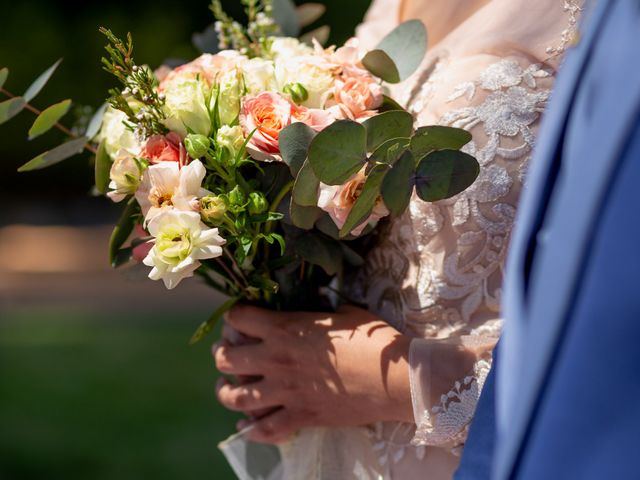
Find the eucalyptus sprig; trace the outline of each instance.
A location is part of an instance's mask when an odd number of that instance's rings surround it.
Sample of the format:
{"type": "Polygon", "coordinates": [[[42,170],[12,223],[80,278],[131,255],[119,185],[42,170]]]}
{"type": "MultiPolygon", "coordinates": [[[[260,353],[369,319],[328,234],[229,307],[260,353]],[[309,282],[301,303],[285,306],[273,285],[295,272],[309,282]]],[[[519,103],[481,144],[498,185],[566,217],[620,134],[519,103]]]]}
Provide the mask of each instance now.
{"type": "Polygon", "coordinates": [[[132,36],[128,32],[126,43],[115,35],[108,29],[101,27],[100,32],[106,36],[109,42],[105,47],[110,58],[103,57],[102,61],[104,70],[114,75],[125,88],[121,91],[115,88],[109,90],[110,97],[109,102],[113,107],[125,113],[133,129],[145,139],[154,134],[165,134],[167,130],[163,123],[166,117],[163,110],[165,99],[163,94],[158,92],[158,82],[152,71],[146,66],[138,66],[133,59],[133,45],[132,36]]]}

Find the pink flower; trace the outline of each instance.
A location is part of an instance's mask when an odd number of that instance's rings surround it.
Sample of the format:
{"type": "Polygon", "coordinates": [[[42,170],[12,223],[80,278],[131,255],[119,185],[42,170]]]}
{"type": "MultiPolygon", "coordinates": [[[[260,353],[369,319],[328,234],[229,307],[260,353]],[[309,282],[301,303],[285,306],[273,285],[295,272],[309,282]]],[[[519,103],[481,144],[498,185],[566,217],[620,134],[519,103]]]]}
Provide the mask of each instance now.
{"type": "Polygon", "coordinates": [[[332,113],[328,110],[312,109],[301,106],[297,106],[293,106],[292,114],[295,120],[304,123],[314,130],[318,131],[322,130],[334,122],[336,119],[332,113]]]}
{"type": "Polygon", "coordinates": [[[152,164],[156,164],[162,162],[178,162],[180,167],[187,165],[190,160],[180,137],[177,133],[171,132],[165,136],[161,135],[154,135],[149,138],[143,147],[140,156],[148,161],[152,164]]]}
{"type": "MultiPolygon", "coordinates": [[[[362,192],[362,189],[366,180],[364,168],[343,185],[330,186],[321,183],[318,205],[321,209],[327,212],[339,229],[343,227],[356,201],[362,192]]],[[[388,210],[380,197],[376,203],[369,218],[350,232],[351,234],[356,236],[361,234],[368,224],[373,224],[389,214],[388,210]]]]}
{"type": "Polygon", "coordinates": [[[204,54],[189,63],[182,65],[167,73],[164,70],[160,72],[160,79],[159,91],[164,90],[168,84],[178,77],[185,77],[192,78],[199,77],[206,81],[209,86],[213,85],[219,75],[235,68],[248,58],[235,51],[228,50],[222,51],[215,55],[208,54],[204,54]]]}
{"type": "MultiPolygon", "coordinates": [[[[153,247],[153,241],[147,241],[134,247],[132,253],[132,257],[136,262],[141,263],[148,254],[153,247]]],[[[140,225],[136,225],[135,228],[136,240],[145,238],[150,236],[140,225]]]]}
{"type": "Polygon", "coordinates": [[[240,124],[246,136],[253,134],[247,148],[257,160],[281,160],[278,141],[280,132],[292,122],[294,105],[288,100],[277,93],[265,92],[244,98],[240,114],[240,124]]]}
{"type": "Polygon", "coordinates": [[[368,118],[376,114],[376,109],[380,107],[383,101],[383,93],[381,85],[371,77],[367,76],[354,76],[336,80],[336,84],[334,90],[334,98],[337,105],[337,114],[352,120],[359,120],[368,118]]]}

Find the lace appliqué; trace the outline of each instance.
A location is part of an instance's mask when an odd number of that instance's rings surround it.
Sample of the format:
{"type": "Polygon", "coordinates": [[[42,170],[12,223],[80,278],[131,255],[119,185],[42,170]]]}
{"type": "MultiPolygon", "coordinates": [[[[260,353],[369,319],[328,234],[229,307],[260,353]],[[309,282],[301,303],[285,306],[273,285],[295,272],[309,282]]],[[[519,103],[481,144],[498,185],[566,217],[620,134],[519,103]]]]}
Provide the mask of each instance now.
{"type": "Polygon", "coordinates": [[[550,46],[546,48],[546,53],[554,57],[562,54],[570,47],[579,41],[578,20],[583,10],[582,3],[574,0],[564,0],[563,8],[569,17],[569,25],[566,29],[562,31],[559,45],[555,46],[550,46]]]}
{"type": "Polygon", "coordinates": [[[459,447],[465,442],[468,432],[468,428],[474,415],[481,392],[491,367],[491,360],[479,360],[475,365],[473,374],[466,377],[461,381],[456,382],[453,389],[441,396],[440,403],[432,407],[431,411],[426,411],[416,431],[412,444],[416,446],[427,445],[449,445],[455,453],[459,453],[459,447]]]}

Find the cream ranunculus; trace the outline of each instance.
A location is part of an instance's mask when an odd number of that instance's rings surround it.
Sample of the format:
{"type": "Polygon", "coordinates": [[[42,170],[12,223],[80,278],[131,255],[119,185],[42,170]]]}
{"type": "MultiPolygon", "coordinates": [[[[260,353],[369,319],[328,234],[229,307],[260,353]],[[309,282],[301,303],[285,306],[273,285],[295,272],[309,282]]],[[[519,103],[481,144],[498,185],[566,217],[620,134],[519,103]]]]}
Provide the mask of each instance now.
{"type": "Polygon", "coordinates": [[[117,155],[120,150],[125,150],[133,155],[139,154],[141,146],[133,132],[126,126],[127,116],[122,112],[109,106],[105,111],[99,136],[99,140],[104,143],[108,155],[113,159],[117,155]]]}
{"type": "Polygon", "coordinates": [[[226,150],[230,157],[234,158],[243,146],[245,139],[243,131],[241,126],[235,126],[231,127],[226,125],[219,129],[216,135],[216,142],[218,147],[226,150]]]}
{"type": "Polygon", "coordinates": [[[301,104],[310,108],[324,108],[325,102],[331,94],[334,82],[333,68],[324,58],[314,55],[307,56],[293,57],[287,58],[283,57],[275,61],[276,65],[275,72],[278,88],[281,92],[287,85],[299,83],[307,90],[308,98],[301,104]]]}
{"type": "Polygon", "coordinates": [[[199,199],[209,193],[202,185],[206,172],[204,165],[198,160],[194,160],[187,166],[180,168],[178,162],[162,162],[151,166],[145,171],[140,185],[136,193],[136,199],[140,205],[146,223],[150,222],[157,216],[165,211],[174,209],[194,212],[199,210],[199,199]]]}
{"type": "MultiPolygon", "coordinates": [[[[224,125],[230,125],[236,122],[240,111],[242,84],[242,73],[237,69],[233,69],[223,74],[219,79],[217,96],[218,108],[221,123],[224,125]]],[[[212,102],[217,100],[213,97],[212,102]]]]}
{"type": "Polygon", "coordinates": [[[163,92],[166,98],[164,109],[167,116],[165,124],[169,129],[178,133],[184,138],[188,132],[205,135],[209,135],[212,129],[210,113],[208,104],[211,93],[206,83],[195,78],[178,77],[164,86],[163,92]]]}
{"type": "Polygon", "coordinates": [[[152,280],[162,280],[168,289],[173,289],[185,278],[191,277],[201,264],[201,260],[218,257],[222,254],[225,241],[218,233],[218,228],[209,228],[201,222],[199,213],[174,210],[168,210],[157,216],[148,224],[149,233],[155,238],[155,244],[143,261],[145,265],[153,267],[149,275],[152,280]]]}
{"type": "Polygon", "coordinates": [[[109,187],[111,190],[106,195],[115,202],[120,202],[127,196],[135,193],[141,181],[142,171],[140,163],[128,151],[121,149],[116,153],[110,172],[110,180],[109,187]]]}
{"type": "Polygon", "coordinates": [[[292,58],[302,56],[312,55],[314,52],[313,48],[292,37],[275,37],[272,42],[271,49],[271,53],[274,59],[283,58],[292,58]]]}
{"type": "Polygon", "coordinates": [[[267,91],[276,90],[275,66],[272,61],[258,58],[254,58],[244,62],[241,66],[245,87],[248,94],[258,94],[267,91]]]}

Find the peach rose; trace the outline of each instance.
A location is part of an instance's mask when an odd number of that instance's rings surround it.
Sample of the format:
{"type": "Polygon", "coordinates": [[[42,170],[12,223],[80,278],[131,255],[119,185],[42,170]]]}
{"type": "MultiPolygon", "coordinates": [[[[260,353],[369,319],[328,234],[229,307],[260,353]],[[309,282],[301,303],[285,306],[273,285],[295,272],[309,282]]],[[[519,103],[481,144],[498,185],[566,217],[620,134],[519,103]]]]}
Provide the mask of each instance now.
{"type": "Polygon", "coordinates": [[[169,72],[162,71],[159,88],[160,91],[164,90],[168,84],[172,82],[175,78],[183,76],[190,78],[201,77],[210,87],[214,84],[218,75],[237,67],[248,58],[234,51],[226,50],[214,55],[208,54],[204,54],[189,63],[180,66],[169,72]]]}
{"type": "Polygon", "coordinates": [[[180,167],[187,165],[190,159],[179,135],[174,132],[171,132],[165,136],[161,135],[154,135],[149,138],[142,149],[140,156],[148,161],[152,164],[156,164],[162,162],[178,162],[180,167]]]}
{"type": "MultiPolygon", "coordinates": [[[[363,187],[366,180],[364,168],[343,185],[331,185],[320,184],[320,191],[318,203],[319,208],[326,211],[339,229],[343,227],[356,201],[362,192],[363,187]]],[[[367,225],[376,223],[382,218],[390,214],[380,197],[376,203],[368,219],[350,232],[354,236],[360,235],[367,225]]]]}
{"type": "Polygon", "coordinates": [[[279,94],[271,92],[264,92],[257,95],[245,97],[242,102],[242,106],[240,114],[240,124],[246,136],[254,132],[247,148],[257,160],[281,160],[278,141],[280,131],[292,123],[294,105],[279,94]]]}
{"type": "Polygon", "coordinates": [[[304,123],[316,131],[321,131],[335,121],[336,119],[332,113],[328,110],[315,109],[311,109],[301,106],[293,105],[292,114],[295,120],[304,123]]]}
{"type": "Polygon", "coordinates": [[[383,99],[383,95],[382,86],[372,78],[367,76],[355,76],[337,79],[334,91],[334,98],[337,105],[336,113],[344,118],[354,120],[360,120],[368,118],[376,114],[376,109],[381,106],[383,99]]]}

